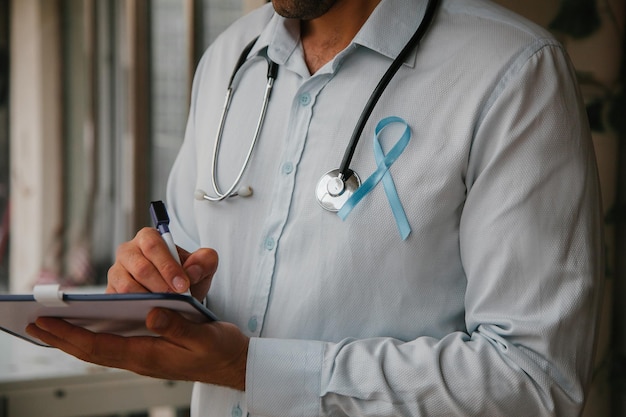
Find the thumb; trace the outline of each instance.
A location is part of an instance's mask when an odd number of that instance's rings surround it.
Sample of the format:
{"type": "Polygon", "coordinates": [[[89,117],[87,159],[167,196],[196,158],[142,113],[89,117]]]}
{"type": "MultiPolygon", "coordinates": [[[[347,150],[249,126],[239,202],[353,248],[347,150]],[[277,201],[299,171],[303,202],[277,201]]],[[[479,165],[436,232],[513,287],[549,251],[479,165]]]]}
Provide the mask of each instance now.
{"type": "Polygon", "coordinates": [[[171,339],[179,341],[186,339],[193,338],[195,331],[195,324],[186,319],[178,313],[172,310],[161,308],[156,308],[151,310],[146,318],[146,327],[153,332],[161,336],[171,339]]]}
{"type": "Polygon", "coordinates": [[[201,248],[189,254],[182,261],[183,267],[187,275],[190,279],[191,284],[190,289],[193,296],[200,300],[204,298],[209,290],[214,273],[215,274],[219,261],[217,252],[213,249],[209,248],[201,248]]]}

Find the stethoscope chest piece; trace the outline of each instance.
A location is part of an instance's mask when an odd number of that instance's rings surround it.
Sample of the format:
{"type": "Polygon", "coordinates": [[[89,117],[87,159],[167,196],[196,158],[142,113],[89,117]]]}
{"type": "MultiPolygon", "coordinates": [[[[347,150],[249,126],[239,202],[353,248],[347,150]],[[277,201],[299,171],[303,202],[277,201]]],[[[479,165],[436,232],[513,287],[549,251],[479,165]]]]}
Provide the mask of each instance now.
{"type": "Polygon", "coordinates": [[[360,179],[355,171],[346,179],[342,178],[341,170],[336,169],[328,172],[322,176],[317,185],[316,190],[316,198],[321,207],[330,212],[338,212],[345,203],[361,185],[360,179]]]}

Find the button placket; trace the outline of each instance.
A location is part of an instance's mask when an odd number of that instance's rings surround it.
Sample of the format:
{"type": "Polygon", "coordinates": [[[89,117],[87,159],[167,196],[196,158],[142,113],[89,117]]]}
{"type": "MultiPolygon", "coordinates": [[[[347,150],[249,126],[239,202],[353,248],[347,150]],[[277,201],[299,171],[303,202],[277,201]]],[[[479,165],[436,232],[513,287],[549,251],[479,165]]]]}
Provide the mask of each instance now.
{"type": "Polygon", "coordinates": [[[257,296],[250,307],[246,330],[252,335],[260,336],[264,325],[265,315],[269,301],[278,246],[284,227],[289,216],[291,202],[295,188],[295,173],[304,149],[307,135],[307,130],[312,114],[315,96],[327,81],[318,79],[311,83],[306,83],[300,87],[301,93],[296,93],[292,104],[287,135],[289,139],[281,155],[282,163],[277,174],[283,176],[283,181],[276,181],[275,188],[272,192],[273,201],[265,227],[265,237],[262,241],[261,247],[264,254],[260,260],[256,284],[256,288],[254,292],[257,296]],[[302,88],[306,86],[306,91],[302,88]]]}

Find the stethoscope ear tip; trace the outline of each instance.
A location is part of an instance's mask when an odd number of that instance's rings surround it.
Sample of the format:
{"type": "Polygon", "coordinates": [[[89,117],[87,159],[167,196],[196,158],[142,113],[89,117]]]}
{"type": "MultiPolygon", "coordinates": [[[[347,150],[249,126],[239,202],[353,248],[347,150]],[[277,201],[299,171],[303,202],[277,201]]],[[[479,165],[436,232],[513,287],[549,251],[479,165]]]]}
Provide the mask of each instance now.
{"type": "Polygon", "coordinates": [[[205,196],[207,195],[204,190],[198,189],[196,191],[195,189],[194,197],[196,200],[201,201],[205,200],[205,196]]]}
{"type": "Polygon", "coordinates": [[[238,189],[236,194],[241,197],[248,197],[252,195],[253,193],[253,191],[251,187],[249,186],[243,186],[238,189]]]}
{"type": "Polygon", "coordinates": [[[238,196],[243,197],[250,197],[253,193],[253,189],[249,186],[241,186],[237,191],[230,194],[219,197],[211,198],[203,189],[196,189],[194,193],[194,198],[199,201],[207,200],[210,201],[220,201],[225,198],[238,196]]]}

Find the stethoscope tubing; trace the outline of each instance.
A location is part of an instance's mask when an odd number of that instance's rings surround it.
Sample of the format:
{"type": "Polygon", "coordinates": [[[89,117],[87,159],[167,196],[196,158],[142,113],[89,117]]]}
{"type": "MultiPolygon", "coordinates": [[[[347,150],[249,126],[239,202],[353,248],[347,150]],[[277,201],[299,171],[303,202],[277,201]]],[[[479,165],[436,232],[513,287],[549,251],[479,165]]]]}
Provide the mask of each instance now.
{"type": "Polygon", "coordinates": [[[372,93],[362,112],[356,125],[345,153],[339,168],[341,179],[345,181],[351,176],[353,172],[350,168],[351,162],[362,133],[369,118],[382,94],[401,66],[411,52],[418,47],[427,30],[434,19],[434,15],[438,4],[438,0],[428,0],[424,16],[416,31],[398,55],[392,62],[372,93]]]}
{"type": "Polygon", "coordinates": [[[212,185],[215,196],[204,194],[203,199],[215,202],[221,201],[231,196],[235,195],[234,191],[237,188],[250,161],[252,153],[258,141],[262,127],[264,123],[275,79],[276,79],[278,70],[278,65],[266,58],[268,65],[267,81],[261,111],[255,128],[255,132],[240,170],[237,175],[230,188],[223,193],[218,184],[217,174],[218,168],[218,159],[225,123],[232,99],[234,88],[234,79],[241,66],[245,63],[247,56],[257,39],[252,40],[242,52],[230,79],[219,123],[218,131],[214,143],[211,165],[211,175],[212,185]]]}
{"type": "MultiPolygon", "coordinates": [[[[234,91],[234,84],[237,73],[246,61],[247,57],[259,37],[256,37],[245,47],[239,57],[230,79],[214,144],[211,162],[211,180],[215,197],[202,192],[199,198],[215,202],[221,201],[238,193],[234,191],[238,186],[249,163],[254,149],[257,143],[264,123],[272,89],[278,72],[278,65],[266,56],[264,57],[268,63],[267,82],[264,95],[263,103],[253,138],[248,149],[244,162],[231,186],[224,193],[219,187],[217,175],[219,154],[224,127],[234,91]]],[[[386,88],[410,53],[418,47],[427,30],[434,19],[434,15],[438,4],[438,0],[428,0],[424,16],[415,32],[386,71],[369,98],[358,120],[343,157],[337,176],[344,184],[354,173],[350,168],[351,162],[363,131],[375,107],[386,88]]]]}

